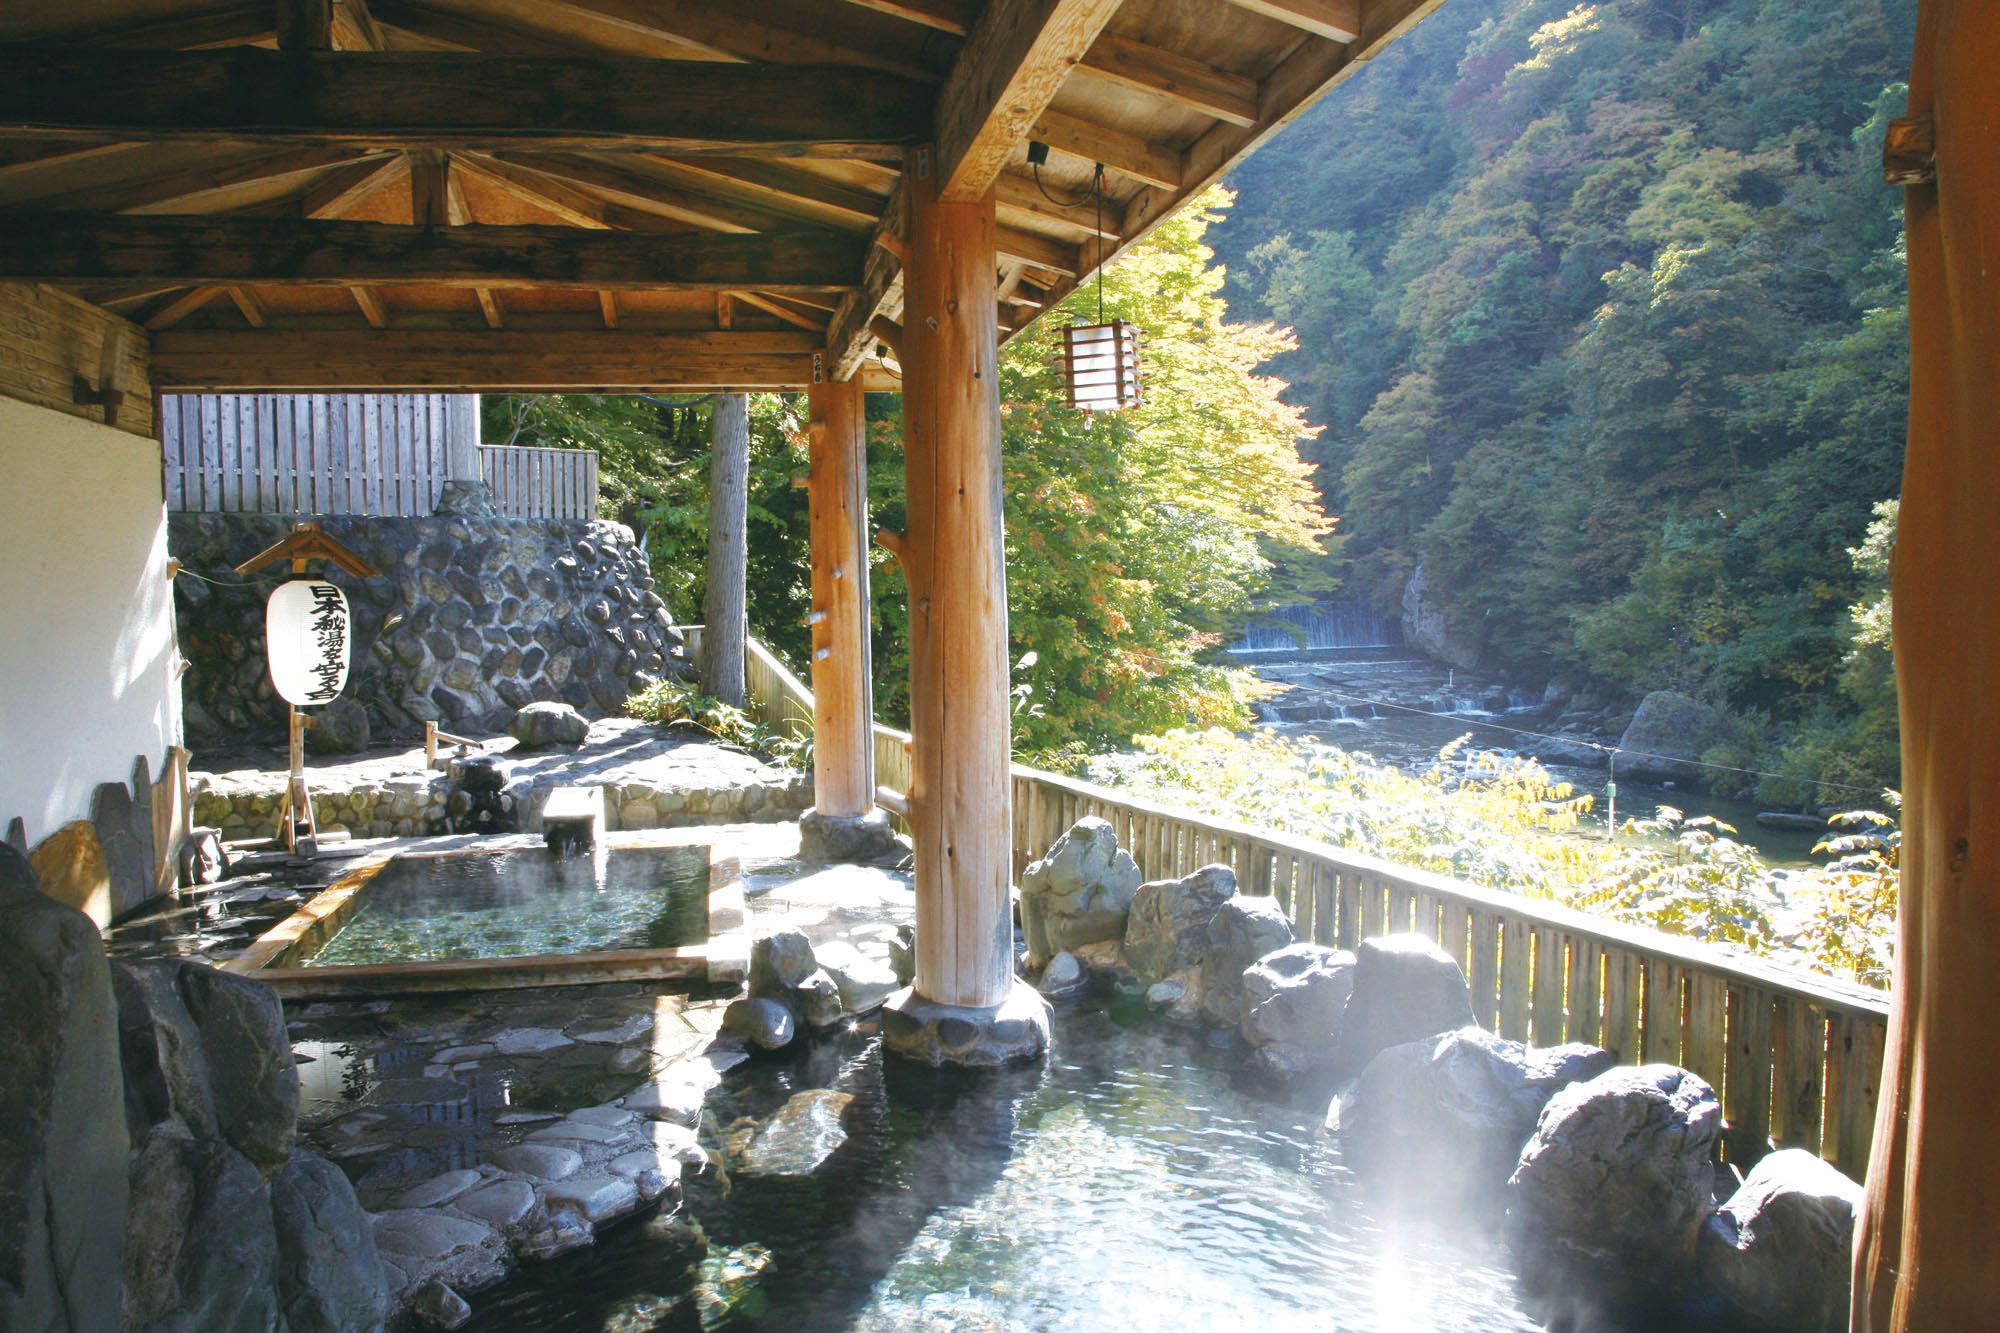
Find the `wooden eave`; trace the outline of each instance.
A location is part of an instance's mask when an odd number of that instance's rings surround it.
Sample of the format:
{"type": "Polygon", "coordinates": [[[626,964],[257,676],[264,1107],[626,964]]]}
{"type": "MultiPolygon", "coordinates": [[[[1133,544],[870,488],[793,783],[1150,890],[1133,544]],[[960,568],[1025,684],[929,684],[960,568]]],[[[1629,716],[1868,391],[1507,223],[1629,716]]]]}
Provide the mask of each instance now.
{"type": "Polygon", "coordinates": [[[0,11],[0,280],[56,285],[150,330],[163,387],[564,387],[719,385],[778,387],[870,368],[901,322],[902,219],[897,185],[906,148],[931,143],[950,198],[996,194],[1001,336],[1010,338],[1441,1],[1434,0],[743,0],[724,6],[693,0],[74,0],[0,11]],[[1038,181],[1025,159],[1029,139],[1053,149],[1038,181]],[[1104,207],[1078,202],[1103,163],[1104,207]],[[648,371],[644,357],[686,358],[648,371]]]}

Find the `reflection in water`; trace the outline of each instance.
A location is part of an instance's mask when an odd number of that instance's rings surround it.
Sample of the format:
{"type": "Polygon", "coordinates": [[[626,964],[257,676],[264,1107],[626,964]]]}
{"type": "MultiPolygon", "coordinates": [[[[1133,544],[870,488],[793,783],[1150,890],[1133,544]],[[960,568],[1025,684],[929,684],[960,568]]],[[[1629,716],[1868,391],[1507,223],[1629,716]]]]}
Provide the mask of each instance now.
{"type": "Polygon", "coordinates": [[[811,1177],[706,1176],[691,1188],[688,1209],[709,1243],[706,1260],[689,1260],[686,1223],[635,1224],[606,1236],[593,1252],[522,1272],[481,1302],[476,1329],[530,1328],[895,1329],[1176,1329],[1515,1330],[1538,1327],[1523,1311],[1493,1238],[1480,1230],[1385,1214],[1372,1205],[1331,1144],[1313,1137],[1319,1116],[1310,1105],[1285,1108],[1238,1090],[1218,1057],[1141,1017],[1127,1027],[1101,1007],[1063,1014],[1048,1068],[968,1079],[883,1066],[870,1035],[860,1031],[795,1060],[760,1061],[735,1072],[709,1102],[715,1127],[769,1115],[800,1089],[834,1085],[852,1094],[848,1143],[811,1177]]]}
{"type": "Polygon", "coordinates": [[[542,849],[398,857],[377,873],[361,909],[308,964],[322,966],[672,947],[702,941],[707,933],[708,854],[704,846],[607,850],[588,857],[563,858],[542,849]]]}

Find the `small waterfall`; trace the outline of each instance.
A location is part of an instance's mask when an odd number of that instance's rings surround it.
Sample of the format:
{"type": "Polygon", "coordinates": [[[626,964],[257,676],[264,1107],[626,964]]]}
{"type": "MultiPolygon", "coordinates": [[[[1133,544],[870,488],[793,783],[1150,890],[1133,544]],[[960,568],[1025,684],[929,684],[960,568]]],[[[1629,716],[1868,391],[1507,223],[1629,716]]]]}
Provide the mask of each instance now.
{"type": "Polygon", "coordinates": [[[1394,648],[1403,646],[1400,625],[1367,606],[1355,603],[1306,603],[1277,608],[1261,614],[1228,651],[1234,655],[1287,654],[1356,649],[1394,648]]]}

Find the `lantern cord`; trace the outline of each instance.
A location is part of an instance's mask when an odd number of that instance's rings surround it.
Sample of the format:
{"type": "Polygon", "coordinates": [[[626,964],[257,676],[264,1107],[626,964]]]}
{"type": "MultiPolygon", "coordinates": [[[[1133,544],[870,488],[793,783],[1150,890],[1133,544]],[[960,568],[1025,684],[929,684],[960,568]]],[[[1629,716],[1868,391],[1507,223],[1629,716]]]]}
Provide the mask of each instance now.
{"type": "Polygon", "coordinates": [[[1032,167],[1034,179],[1038,189],[1049,202],[1062,209],[1072,209],[1079,208],[1091,202],[1093,195],[1099,192],[1102,167],[1098,167],[1099,177],[1093,179],[1093,185],[1070,200],[1064,200],[1051,193],[1043,181],[1040,163],[1033,163],[1032,167]]]}
{"type": "Polygon", "coordinates": [[[1104,168],[1100,162],[1095,167],[1093,179],[1093,192],[1096,198],[1096,210],[1094,240],[1096,245],[1098,261],[1096,273],[1097,285],[1097,323],[1103,325],[1103,240],[1102,213],[1104,168]]]}

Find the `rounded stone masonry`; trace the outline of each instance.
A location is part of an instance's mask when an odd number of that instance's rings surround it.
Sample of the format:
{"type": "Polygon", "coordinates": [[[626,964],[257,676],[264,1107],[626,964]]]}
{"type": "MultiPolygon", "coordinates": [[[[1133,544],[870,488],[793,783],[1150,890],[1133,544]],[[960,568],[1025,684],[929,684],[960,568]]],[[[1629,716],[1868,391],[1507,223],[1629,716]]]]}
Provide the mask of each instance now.
{"type": "Polygon", "coordinates": [[[993,1068],[1038,1060],[1046,1054],[1050,1038],[1050,1007],[1048,1001],[1032,988],[1016,980],[1007,997],[997,1005],[976,1008],[938,1003],[924,998],[909,986],[888,998],[882,1010],[883,1048],[899,1057],[936,1068],[993,1068]]]}
{"type": "Polygon", "coordinates": [[[866,814],[849,817],[825,815],[813,807],[800,816],[800,856],[803,860],[819,862],[866,862],[901,853],[903,849],[891,826],[888,811],[872,807],[866,814]]]}

